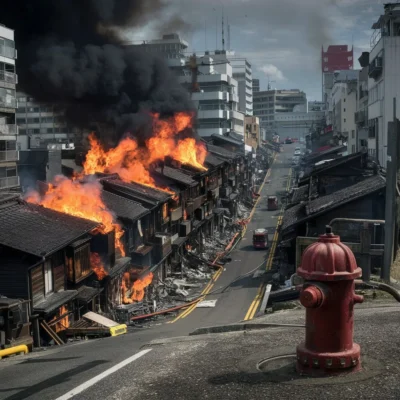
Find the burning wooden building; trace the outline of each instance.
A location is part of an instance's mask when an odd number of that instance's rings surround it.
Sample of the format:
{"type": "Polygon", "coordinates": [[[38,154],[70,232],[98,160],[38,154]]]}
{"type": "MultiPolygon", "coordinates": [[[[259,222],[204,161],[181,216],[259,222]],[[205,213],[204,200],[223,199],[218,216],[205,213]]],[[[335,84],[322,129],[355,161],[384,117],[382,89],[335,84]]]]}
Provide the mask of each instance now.
{"type": "MultiPolygon", "coordinates": [[[[68,249],[73,243],[90,241],[90,233],[99,227],[99,223],[68,215],[20,200],[17,196],[2,196],[0,203],[0,248],[1,256],[0,273],[0,294],[4,296],[29,300],[35,341],[35,345],[39,345],[39,336],[46,341],[59,341],[57,333],[63,330],[67,327],[70,320],[74,318],[74,300],[78,294],[78,290],[69,290],[67,282],[67,257],[68,249]]],[[[89,259],[90,255],[88,250],[86,258],[87,264],[80,264],[81,270],[91,273],[89,259]]]]}

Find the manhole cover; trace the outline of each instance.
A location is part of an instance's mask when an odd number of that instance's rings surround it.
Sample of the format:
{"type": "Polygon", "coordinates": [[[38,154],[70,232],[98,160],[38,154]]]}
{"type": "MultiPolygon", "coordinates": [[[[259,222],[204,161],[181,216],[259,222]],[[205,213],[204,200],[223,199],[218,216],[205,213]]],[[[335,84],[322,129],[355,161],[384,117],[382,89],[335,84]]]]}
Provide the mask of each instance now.
{"type": "Polygon", "coordinates": [[[339,375],[328,377],[312,377],[299,375],[296,370],[296,355],[292,353],[293,349],[282,348],[262,354],[258,353],[247,358],[240,363],[241,369],[248,373],[257,374],[259,380],[286,384],[299,385],[318,385],[343,384],[361,381],[368,379],[381,373],[383,368],[380,362],[365,356],[362,357],[362,371],[354,373],[344,373],[339,375]]]}

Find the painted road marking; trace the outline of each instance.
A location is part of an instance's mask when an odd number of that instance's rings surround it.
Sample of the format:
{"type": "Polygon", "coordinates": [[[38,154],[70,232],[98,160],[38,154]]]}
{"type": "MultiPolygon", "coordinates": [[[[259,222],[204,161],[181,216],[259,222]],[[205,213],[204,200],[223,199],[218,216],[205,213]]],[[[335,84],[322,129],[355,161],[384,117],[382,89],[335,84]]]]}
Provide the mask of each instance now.
{"type": "Polygon", "coordinates": [[[134,355],[126,359],[120,363],[114,366],[100,374],[82,384],[60,397],[55,400],[65,400],[70,399],[86,390],[100,381],[119,370],[124,367],[140,358],[151,351],[153,349],[145,349],[134,355]]]}
{"type": "MultiPolygon", "coordinates": [[[[206,287],[201,294],[203,296],[196,301],[196,302],[181,313],[174,319],[167,323],[174,323],[180,319],[186,318],[190,313],[196,309],[198,302],[202,301],[205,297],[211,290],[217,280],[222,273],[224,268],[222,268],[214,274],[206,287]]],[[[279,154],[275,153],[271,166],[268,170],[264,179],[257,193],[260,194],[267,180],[271,174],[271,167],[276,161],[278,155],[279,154]]],[[[252,219],[258,204],[261,198],[261,194],[256,201],[251,212],[249,216],[249,224],[252,219]]],[[[242,239],[247,231],[247,225],[243,228],[242,239]]]]}
{"type": "MultiPolygon", "coordinates": [[[[278,240],[279,236],[279,227],[282,223],[283,217],[283,213],[284,209],[282,205],[275,229],[274,235],[272,241],[271,246],[266,265],[266,269],[267,271],[271,269],[275,255],[278,240]]],[[[258,290],[255,298],[251,304],[248,310],[244,319],[245,321],[253,319],[257,311],[261,301],[262,301],[263,293],[265,289],[266,285],[262,282],[258,290]]],[[[291,183],[292,169],[290,168],[289,170],[287,183],[286,186],[286,190],[288,193],[291,183]]]]}

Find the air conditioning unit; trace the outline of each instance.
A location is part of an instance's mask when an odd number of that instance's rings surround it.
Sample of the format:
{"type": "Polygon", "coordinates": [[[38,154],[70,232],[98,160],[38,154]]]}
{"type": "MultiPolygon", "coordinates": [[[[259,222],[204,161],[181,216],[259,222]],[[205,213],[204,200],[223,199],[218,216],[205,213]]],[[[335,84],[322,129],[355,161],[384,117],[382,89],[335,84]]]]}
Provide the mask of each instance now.
{"type": "Polygon", "coordinates": [[[157,243],[162,245],[162,246],[166,244],[169,238],[165,235],[161,234],[155,234],[155,236],[157,243]]]}

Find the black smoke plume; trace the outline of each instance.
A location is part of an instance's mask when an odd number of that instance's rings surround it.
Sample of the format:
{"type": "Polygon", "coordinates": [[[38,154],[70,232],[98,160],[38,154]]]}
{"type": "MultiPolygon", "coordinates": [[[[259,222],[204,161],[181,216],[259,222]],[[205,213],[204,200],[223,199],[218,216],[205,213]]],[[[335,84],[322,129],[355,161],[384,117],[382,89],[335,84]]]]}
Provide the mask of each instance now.
{"type": "MultiPolygon", "coordinates": [[[[137,134],[138,130],[145,136],[147,120],[143,115],[144,111],[157,112],[164,116],[179,111],[188,111],[193,109],[188,93],[181,87],[162,59],[143,51],[140,46],[124,46],[118,34],[121,29],[142,27],[152,20],[161,20],[168,7],[163,0],[3,0],[0,21],[8,27],[15,30],[16,47],[18,51],[17,70],[19,78],[18,89],[27,93],[37,100],[65,106],[67,119],[75,127],[90,129],[101,124],[116,130],[119,136],[128,131],[137,134]]],[[[165,23],[169,28],[172,23],[178,23],[180,18],[174,17],[165,23]]]]}

